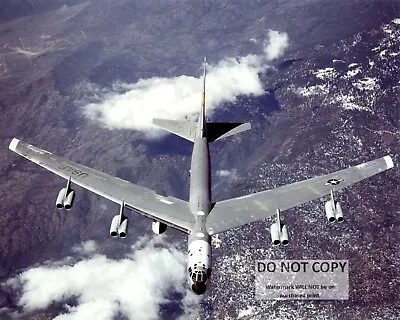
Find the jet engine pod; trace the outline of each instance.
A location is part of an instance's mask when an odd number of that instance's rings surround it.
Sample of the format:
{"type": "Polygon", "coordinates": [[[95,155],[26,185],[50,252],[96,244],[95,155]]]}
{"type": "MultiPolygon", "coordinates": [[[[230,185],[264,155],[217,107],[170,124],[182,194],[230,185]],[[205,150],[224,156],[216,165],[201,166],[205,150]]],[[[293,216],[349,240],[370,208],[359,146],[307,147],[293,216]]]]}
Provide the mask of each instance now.
{"type": "Polygon", "coordinates": [[[280,240],[282,244],[282,245],[287,246],[289,244],[289,240],[288,233],[286,225],[283,225],[282,228],[280,236],[280,240]]]}
{"type": "Polygon", "coordinates": [[[341,206],[339,202],[336,202],[336,212],[335,216],[336,220],[338,223],[342,223],[344,221],[343,212],[341,206]]]}
{"type": "Polygon", "coordinates": [[[70,191],[67,196],[65,200],[64,201],[64,207],[66,210],[70,210],[72,207],[72,205],[74,200],[75,194],[74,190],[70,190],[70,191]]]}
{"type": "Polygon", "coordinates": [[[275,245],[275,246],[280,244],[279,228],[277,223],[273,223],[271,226],[270,230],[271,236],[272,244],[275,245]]]}
{"type": "Polygon", "coordinates": [[[152,231],[156,234],[161,234],[165,232],[167,228],[167,225],[158,221],[153,221],[152,224],[152,231]]]}
{"type": "Polygon", "coordinates": [[[65,190],[66,192],[65,188],[63,188],[59,191],[56,201],[56,207],[59,209],[63,208],[64,204],[65,190]]]}
{"type": "Polygon", "coordinates": [[[128,222],[128,218],[125,217],[125,218],[119,226],[118,229],[118,233],[120,238],[125,238],[127,235],[128,222]]]}
{"type": "Polygon", "coordinates": [[[113,217],[110,228],[110,235],[113,237],[117,237],[118,235],[119,219],[119,215],[117,215],[113,217]]]}
{"type": "Polygon", "coordinates": [[[331,201],[327,201],[325,204],[325,210],[326,216],[328,220],[330,223],[334,223],[336,220],[335,213],[332,206],[331,201]]]}

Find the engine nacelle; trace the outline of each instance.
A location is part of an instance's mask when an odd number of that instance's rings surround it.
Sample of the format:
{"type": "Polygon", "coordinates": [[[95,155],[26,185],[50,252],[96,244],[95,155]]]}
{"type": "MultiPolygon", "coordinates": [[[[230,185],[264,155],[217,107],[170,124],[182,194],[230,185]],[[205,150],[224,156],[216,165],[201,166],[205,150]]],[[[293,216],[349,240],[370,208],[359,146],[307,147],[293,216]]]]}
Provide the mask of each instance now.
{"type": "Polygon", "coordinates": [[[339,202],[336,202],[336,211],[335,216],[336,220],[338,223],[342,223],[344,220],[343,212],[341,206],[339,202]]]}
{"type": "Polygon", "coordinates": [[[273,223],[271,226],[270,230],[272,243],[274,245],[279,245],[280,243],[280,234],[279,230],[278,223],[273,223]]]}
{"type": "Polygon", "coordinates": [[[327,201],[325,204],[325,210],[326,216],[328,220],[330,223],[334,223],[336,220],[336,218],[335,214],[331,201],[327,201]]]}
{"type": "Polygon", "coordinates": [[[119,220],[120,216],[118,215],[117,215],[113,217],[110,228],[110,235],[113,237],[117,237],[118,235],[119,220]]]}
{"type": "Polygon", "coordinates": [[[289,244],[289,240],[288,233],[286,225],[283,225],[282,228],[280,235],[280,238],[281,244],[285,246],[289,244]]]}
{"type": "Polygon", "coordinates": [[[128,222],[128,218],[125,217],[125,218],[119,226],[118,229],[118,234],[120,238],[125,238],[127,235],[128,222]]]}
{"type": "Polygon", "coordinates": [[[70,210],[72,207],[75,195],[75,194],[74,190],[70,190],[70,191],[64,201],[64,207],[66,210],[70,210]]]}
{"type": "Polygon", "coordinates": [[[161,234],[165,232],[167,228],[167,225],[158,221],[153,221],[152,224],[152,231],[156,234],[161,234]]]}
{"type": "Polygon", "coordinates": [[[65,188],[63,188],[59,191],[56,201],[56,207],[59,209],[63,208],[64,204],[65,190],[66,192],[65,188]]]}
{"type": "Polygon", "coordinates": [[[285,246],[289,244],[289,240],[288,231],[286,225],[282,224],[281,225],[281,230],[279,230],[279,228],[278,223],[273,223],[271,226],[270,231],[271,229],[271,236],[272,244],[276,246],[280,244],[284,245],[285,246]]]}

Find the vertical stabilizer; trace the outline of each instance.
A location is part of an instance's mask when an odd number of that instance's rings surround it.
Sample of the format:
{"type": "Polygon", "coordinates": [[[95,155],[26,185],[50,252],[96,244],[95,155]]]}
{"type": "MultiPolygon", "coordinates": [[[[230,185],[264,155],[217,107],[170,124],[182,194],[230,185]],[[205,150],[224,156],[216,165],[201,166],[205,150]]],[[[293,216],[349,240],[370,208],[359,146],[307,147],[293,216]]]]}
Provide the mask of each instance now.
{"type": "Polygon", "coordinates": [[[154,118],[152,123],[166,130],[190,141],[194,142],[197,137],[203,138],[207,137],[208,143],[232,136],[250,129],[251,127],[250,123],[245,123],[237,122],[233,123],[223,122],[217,122],[207,123],[206,119],[205,100],[205,86],[207,71],[207,61],[204,57],[203,70],[203,82],[202,91],[201,108],[197,122],[193,122],[184,120],[178,120],[160,119],[154,118]]]}
{"type": "Polygon", "coordinates": [[[201,134],[203,138],[206,134],[206,127],[205,108],[205,91],[206,71],[206,62],[207,64],[206,57],[204,58],[203,73],[203,80],[202,99],[201,108],[199,122],[200,120],[200,124],[201,134]]]}

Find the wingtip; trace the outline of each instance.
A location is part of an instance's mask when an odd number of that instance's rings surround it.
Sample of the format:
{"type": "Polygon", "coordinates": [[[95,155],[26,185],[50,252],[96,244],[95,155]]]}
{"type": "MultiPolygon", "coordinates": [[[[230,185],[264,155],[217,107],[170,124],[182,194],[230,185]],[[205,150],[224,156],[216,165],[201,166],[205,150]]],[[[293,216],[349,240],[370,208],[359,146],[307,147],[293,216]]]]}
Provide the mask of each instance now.
{"type": "Polygon", "coordinates": [[[384,159],[386,163],[388,169],[392,168],[393,166],[394,168],[393,158],[392,160],[391,156],[388,155],[384,157],[384,159]]]}
{"type": "Polygon", "coordinates": [[[15,152],[16,150],[16,148],[18,144],[20,141],[19,139],[15,138],[14,137],[10,143],[9,148],[10,150],[15,152]]]}

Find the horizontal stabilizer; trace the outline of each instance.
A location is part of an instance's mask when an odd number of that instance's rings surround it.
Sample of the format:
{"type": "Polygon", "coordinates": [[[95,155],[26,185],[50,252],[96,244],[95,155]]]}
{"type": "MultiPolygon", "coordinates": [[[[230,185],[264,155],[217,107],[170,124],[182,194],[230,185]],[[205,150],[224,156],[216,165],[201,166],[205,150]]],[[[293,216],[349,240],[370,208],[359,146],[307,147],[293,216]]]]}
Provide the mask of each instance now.
{"type": "Polygon", "coordinates": [[[214,122],[212,123],[207,123],[207,133],[208,141],[211,142],[225,138],[251,129],[251,124],[249,123],[232,123],[218,122],[214,122]]]}
{"type": "Polygon", "coordinates": [[[164,119],[159,119],[155,118],[152,123],[166,130],[192,142],[194,142],[196,131],[196,129],[197,123],[189,121],[184,121],[164,119]]]}

